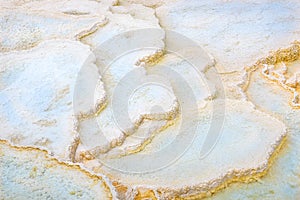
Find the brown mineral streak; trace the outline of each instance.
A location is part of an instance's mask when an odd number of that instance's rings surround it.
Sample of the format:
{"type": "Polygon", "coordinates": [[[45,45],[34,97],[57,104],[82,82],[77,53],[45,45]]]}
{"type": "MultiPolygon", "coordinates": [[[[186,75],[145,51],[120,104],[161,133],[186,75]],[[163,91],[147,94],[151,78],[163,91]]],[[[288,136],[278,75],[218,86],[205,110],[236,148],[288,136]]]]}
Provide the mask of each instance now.
{"type": "Polygon", "coordinates": [[[77,40],[81,40],[86,37],[96,32],[99,28],[104,26],[108,23],[109,23],[108,17],[107,19],[105,16],[103,20],[102,18],[102,21],[95,24],[88,30],[85,30],[76,35],[75,37],[77,40]]]}
{"type": "MultiPolygon", "coordinates": [[[[277,142],[270,147],[274,148],[269,152],[266,162],[256,168],[241,170],[242,171],[235,170],[224,175],[221,183],[214,187],[212,182],[208,183],[208,191],[198,192],[203,189],[202,187],[197,185],[176,190],[164,188],[153,189],[137,188],[137,193],[134,199],[159,199],[158,194],[172,194],[165,199],[200,199],[208,197],[224,189],[234,182],[246,183],[258,181],[261,177],[265,176],[275,161],[280,151],[286,144],[287,138],[285,133],[283,136],[276,141],[277,142]]],[[[244,92],[247,91],[250,81],[252,72],[253,72],[265,65],[274,65],[283,62],[292,62],[298,60],[300,56],[300,41],[295,41],[291,47],[283,48],[271,53],[265,58],[259,59],[254,65],[245,68],[246,74],[244,82],[241,87],[244,92]]],[[[25,146],[16,146],[5,140],[0,139],[0,143],[8,146],[19,151],[31,151],[42,152],[45,157],[55,163],[47,165],[48,168],[55,166],[55,164],[65,166],[70,169],[78,170],[90,178],[95,181],[101,181],[109,195],[110,199],[114,198],[110,187],[100,175],[103,174],[113,180],[116,178],[104,173],[101,168],[98,170],[93,170],[96,174],[83,168],[79,164],[60,161],[58,158],[50,156],[50,153],[46,150],[37,147],[25,146]]],[[[147,64],[151,66],[156,64],[162,60],[165,53],[163,49],[153,54],[140,59],[136,63],[136,65],[147,64]]],[[[109,21],[106,17],[100,22],[94,24],[89,30],[85,30],[76,35],[75,39],[80,40],[96,32],[101,27],[105,26],[109,21]]],[[[96,111],[87,114],[83,114],[76,117],[78,124],[82,120],[89,118],[98,116],[107,105],[106,99],[104,99],[96,107],[96,111]]],[[[176,107],[166,114],[166,119],[171,120],[168,124],[162,127],[158,132],[159,132],[165,129],[176,121],[178,113],[178,108],[176,107]]],[[[80,137],[74,137],[74,140],[69,148],[71,162],[75,162],[75,154],[80,141],[80,137]]],[[[121,193],[126,193],[128,187],[118,182],[114,181],[112,184],[114,189],[121,193]]],[[[140,120],[136,123],[137,127],[141,125],[145,119],[154,120],[160,116],[150,115],[141,115],[140,120]]],[[[144,142],[142,145],[128,154],[135,153],[142,151],[147,144],[150,143],[154,136],[153,134],[152,136],[144,142]]],[[[285,89],[292,93],[288,86],[284,87],[284,83],[273,80],[285,89]]],[[[70,13],[65,12],[65,14],[78,15],[82,14],[71,11],[70,13]]],[[[300,106],[293,106],[290,101],[290,105],[294,108],[300,108],[300,106]]],[[[4,155],[0,147],[0,156],[4,155]]],[[[37,44],[31,44],[33,45],[26,48],[31,48],[37,44]]],[[[35,172],[36,168],[32,168],[33,172],[35,172]]],[[[42,121],[44,126],[44,124],[49,125],[42,121]]],[[[116,5],[119,3],[116,0],[116,5]]]]}
{"type": "Polygon", "coordinates": [[[164,49],[156,51],[154,54],[153,54],[146,56],[138,60],[135,64],[135,65],[140,66],[143,62],[143,64],[147,64],[151,66],[156,64],[160,62],[163,58],[166,53],[166,51],[164,49]]]}
{"type": "Polygon", "coordinates": [[[137,194],[135,198],[133,199],[138,200],[148,199],[157,200],[157,197],[156,197],[154,192],[151,190],[146,190],[146,191],[139,189],[137,194]]]}
{"type": "MultiPolygon", "coordinates": [[[[13,145],[7,141],[5,140],[1,140],[0,138],[0,143],[18,151],[34,151],[43,153],[44,157],[48,159],[58,165],[64,166],[70,169],[76,170],[81,172],[87,176],[95,181],[101,181],[105,189],[109,196],[109,199],[112,199],[112,193],[110,188],[105,181],[100,175],[93,174],[90,172],[84,169],[79,165],[74,163],[65,162],[61,161],[55,157],[50,156],[48,151],[46,150],[35,147],[25,146],[17,146],[13,145]]],[[[3,153],[0,147],[0,156],[3,156],[3,153]]],[[[51,165],[48,165],[49,168],[53,167],[52,163],[51,165]]]]}
{"type": "MultiPolygon", "coordinates": [[[[263,171],[259,173],[260,167],[250,170],[252,174],[249,174],[248,170],[240,172],[233,171],[233,178],[226,180],[221,184],[216,187],[211,189],[206,192],[201,193],[194,195],[190,195],[183,197],[182,196],[183,193],[176,191],[172,191],[178,194],[172,199],[200,199],[208,197],[212,195],[217,192],[222,190],[229,186],[230,184],[239,182],[243,183],[247,183],[257,181],[262,177],[265,176],[271,167],[280,151],[286,144],[287,136],[285,135],[277,142],[279,142],[273,151],[274,152],[270,152],[266,167],[263,166],[263,171]],[[245,175],[241,175],[243,176],[237,175],[241,173],[245,175]]],[[[260,59],[253,65],[249,67],[246,67],[247,76],[245,77],[247,78],[244,85],[242,85],[242,89],[245,91],[247,90],[251,77],[251,73],[257,70],[258,68],[263,66],[263,64],[274,65],[281,62],[292,62],[299,59],[300,55],[300,41],[295,41],[292,46],[286,48],[282,48],[274,52],[271,52],[269,56],[265,58],[260,59]]],[[[153,199],[157,199],[154,194],[153,190],[149,189],[150,190],[142,191],[138,190],[138,193],[135,198],[137,200],[141,200],[147,198],[153,199]]],[[[157,193],[162,193],[167,192],[163,189],[157,193]]],[[[187,191],[192,188],[190,188],[183,189],[187,191]]],[[[227,174],[223,177],[225,177],[229,174],[227,174]]]]}
{"type": "MultiPolygon", "coordinates": [[[[248,183],[258,181],[261,177],[265,176],[275,161],[277,156],[284,147],[286,144],[287,136],[284,136],[281,141],[271,154],[268,160],[267,166],[263,170],[262,172],[258,172],[256,171],[260,169],[258,168],[253,170],[255,174],[251,175],[247,175],[239,177],[237,177],[237,176],[230,180],[225,181],[225,182],[216,188],[212,190],[211,191],[210,193],[212,194],[226,188],[230,184],[239,182],[244,183],[248,183]]],[[[197,196],[197,195],[193,196],[184,198],[182,199],[199,199],[197,196]]],[[[202,199],[203,198],[210,196],[206,193],[207,194],[202,194],[203,195],[202,199]]],[[[200,196],[201,197],[201,193],[200,196]]]]}
{"type": "Polygon", "coordinates": [[[154,138],[157,133],[161,132],[174,124],[175,124],[178,118],[174,118],[176,119],[169,121],[166,125],[161,127],[160,129],[156,131],[147,139],[137,148],[134,150],[129,151],[127,154],[123,155],[124,156],[140,152],[145,149],[147,145],[151,143],[151,142],[154,138]]]}
{"type": "MultiPolygon", "coordinates": [[[[258,168],[241,171],[234,170],[232,175],[227,173],[223,178],[227,179],[217,186],[209,189],[205,192],[200,193],[191,195],[184,195],[188,191],[193,189],[192,187],[180,189],[181,191],[170,190],[166,189],[157,189],[157,193],[161,193],[170,192],[177,195],[169,199],[200,199],[208,197],[224,189],[230,185],[230,184],[239,182],[242,183],[247,183],[257,181],[262,177],[266,175],[273,163],[274,163],[277,156],[285,144],[287,139],[285,134],[280,140],[278,140],[275,148],[269,153],[269,157],[267,159],[267,164],[264,166],[259,166],[258,168]],[[229,175],[232,178],[228,178],[229,175]]],[[[255,71],[259,67],[265,64],[275,64],[282,61],[289,62],[297,60],[299,57],[299,46],[300,42],[296,41],[293,46],[285,49],[280,49],[273,53],[269,56],[256,62],[256,64],[246,69],[248,74],[247,78],[250,79],[251,72],[255,71]]],[[[137,195],[135,197],[136,200],[149,199],[157,199],[157,198],[153,189],[138,189],[137,195]]],[[[118,184],[118,188],[123,191],[128,188],[121,184],[118,184]]],[[[130,153],[135,153],[143,150],[144,144],[141,147],[130,153]]],[[[247,81],[243,89],[247,90],[248,83],[247,81]]],[[[150,140],[147,140],[146,143],[151,143],[151,137],[150,140]]],[[[152,62],[146,62],[146,64],[152,64],[152,62]]],[[[197,190],[198,186],[195,186],[196,191],[197,190]]]]}
{"type": "MultiPolygon", "coordinates": [[[[103,153],[106,153],[112,149],[116,146],[119,146],[123,144],[127,137],[135,133],[138,128],[143,124],[145,120],[161,120],[166,119],[164,120],[169,120],[171,121],[164,126],[160,128],[157,132],[159,132],[170,126],[179,114],[179,105],[177,101],[176,101],[172,108],[168,111],[165,113],[145,114],[140,115],[139,120],[136,121],[134,129],[125,133],[123,138],[120,138],[116,145],[110,145],[112,146],[103,153]]],[[[93,159],[101,153],[99,150],[99,146],[97,146],[92,149],[80,153],[80,162],[84,159],[89,160],[93,159]]],[[[138,152],[142,150],[146,147],[146,145],[150,143],[153,138],[155,133],[153,133],[151,137],[144,141],[137,149],[130,152],[127,155],[138,152]]],[[[105,107],[104,107],[100,109],[99,109],[95,115],[98,116],[105,107]]]]}
{"type": "MultiPolygon", "coordinates": [[[[229,184],[239,182],[247,183],[259,180],[262,176],[266,175],[273,163],[275,162],[276,158],[280,151],[286,144],[287,136],[285,135],[277,146],[269,156],[267,165],[262,172],[257,172],[258,169],[252,169],[255,173],[252,175],[246,175],[238,177],[235,173],[234,178],[227,180],[217,187],[212,189],[206,193],[202,193],[195,195],[184,197],[180,197],[181,194],[178,194],[174,199],[200,199],[211,196],[213,194],[228,187],[229,184]]],[[[271,52],[269,56],[265,58],[260,59],[253,65],[249,67],[246,67],[247,76],[244,85],[242,85],[242,90],[247,91],[249,85],[252,72],[256,71],[260,66],[261,68],[264,64],[273,65],[282,62],[292,62],[298,60],[300,56],[300,41],[295,41],[291,47],[285,48],[281,48],[274,52],[271,52]]],[[[286,89],[286,87],[282,87],[286,89]]],[[[295,107],[298,108],[300,107],[295,107]]],[[[164,191],[159,191],[162,192],[164,191]]]]}
{"type": "MultiPolygon", "coordinates": [[[[135,122],[135,126],[133,131],[125,133],[125,137],[121,138],[120,139],[116,146],[119,146],[123,144],[127,137],[135,133],[136,130],[143,124],[145,120],[161,120],[163,119],[171,121],[157,131],[158,133],[173,124],[176,118],[179,114],[179,105],[177,101],[176,101],[170,110],[165,113],[148,114],[144,114],[140,115],[138,120],[135,122]]],[[[98,147],[93,148],[92,150],[88,150],[80,153],[79,160],[76,160],[75,157],[78,145],[80,142],[80,137],[68,148],[70,149],[69,153],[69,157],[74,163],[75,161],[82,162],[83,159],[89,160],[93,159],[100,154],[98,154],[98,147]]],[[[77,124],[84,120],[99,116],[103,110],[107,107],[107,101],[106,95],[96,107],[96,111],[88,113],[81,113],[80,115],[76,116],[77,120],[77,124]]],[[[139,66],[143,63],[149,65],[154,65],[160,62],[163,58],[166,52],[162,49],[163,50],[158,50],[153,54],[144,57],[138,60],[135,64],[139,66]]],[[[146,140],[136,149],[131,151],[126,154],[127,155],[139,152],[145,148],[152,140],[155,134],[154,132],[151,137],[146,140]]],[[[82,37],[78,37],[79,41],[80,40],[98,30],[99,27],[104,26],[109,22],[105,17],[103,24],[96,29],[92,28],[88,34],[86,34],[82,37]]],[[[105,152],[105,153],[114,148],[112,144],[112,147],[105,152]]],[[[78,126],[75,129],[79,132],[78,126]]]]}
{"type": "MultiPolygon", "coordinates": [[[[285,135],[277,142],[279,142],[273,151],[269,153],[269,157],[266,166],[262,166],[259,167],[255,169],[253,169],[241,171],[234,170],[232,175],[227,173],[223,178],[225,178],[229,176],[232,176],[232,178],[228,178],[222,183],[216,187],[215,188],[211,188],[207,191],[205,192],[192,195],[182,196],[185,194],[174,190],[170,192],[177,194],[173,197],[168,198],[166,199],[186,200],[190,200],[201,199],[209,197],[217,192],[218,192],[228,187],[230,184],[235,183],[248,183],[258,181],[261,177],[265,176],[275,161],[277,157],[281,150],[282,149],[283,149],[286,144],[287,136],[285,135]],[[262,171],[261,172],[261,167],[262,167],[262,171]]],[[[136,195],[135,200],[142,200],[146,198],[149,198],[155,200],[157,199],[153,190],[149,189],[147,190],[138,190],[138,194],[136,195]]],[[[163,189],[158,189],[157,193],[164,193],[169,191],[171,190],[163,189]]],[[[180,190],[187,192],[189,190],[193,190],[193,188],[184,188],[180,190]]],[[[197,186],[194,187],[197,188],[197,186]]]]}
{"type": "MultiPolygon", "coordinates": [[[[245,83],[241,86],[243,90],[243,91],[247,91],[250,81],[252,72],[256,71],[257,69],[261,67],[265,64],[270,65],[274,65],[281,62],[292,62],[298,60],[300,56],[300,41],[294,41],[293,45],[287,48],[281,48],[274,52],[271,52],[270,55],[265,58],[262,58],[257,61],[254,65],[245,68],[246,72],[247,72],[246,77],[245,83]]],[[[281,85],[280,82],[279,85],[281,85]]]]}
{"type": "Polygon", "coordinates": [[[115,180],[112,184],[115,188],[118,193],[126,193],[128,188],[125,186],[121,184],[116,181],[115,180]]]}
{"type": "Polygon", "coordinates": [[[69,159],[72,161],[70,162],[75,162],[75,156],[78,146],[80,142],[80,138],[79,136],[75,136],[73,141],[69,147],[68,150],[69,148],[69,159]]]}
{"type": "MultiPolygon", "coordinates": [[[[254,172],[252,175],[247,175],[237,176],[238,173],[234,173],[233,178],[225,181],[220,185],[215,188],[213,188],[207,192],[194,195],[187,196],[182,198],[180,192],[174,199],[200,199],[208,197],[219,191],[223,190],[231,184],[239,182],[243,183],[247,183],[259,180],[262,177],[266,175],[272,165],[275,161],[277,156],[280,152],[280,150],[285,147],[286,141],[288,136],[284,135],[279,142],[274,150],[269,155],[268,161],[262,172],[258,172],[259,168],[250,170],[254,172]]],[[[251,73],[255,71],[264,64],[274,65],[281,62],[292,62],[299,59],[300,55],[300,41],[295,41],[292,46],[286,48],[282,48],[274,52],[271,52],[269,56],[265,58],[260,59],[253,65],[249,67],[246,67],[247,74],[245,83],[242,86],[243,91],[247,91],[251,76],[251,73]]],[[[158,192],[163,194],[164,190],[158,192]]],[[[140,197],[136,199],[141,199],[140,197]]],[[[175,193],[179,192],[174,191],[175,193]]],[[[242,173],[244,172],[237,172],[242,173]]]]}

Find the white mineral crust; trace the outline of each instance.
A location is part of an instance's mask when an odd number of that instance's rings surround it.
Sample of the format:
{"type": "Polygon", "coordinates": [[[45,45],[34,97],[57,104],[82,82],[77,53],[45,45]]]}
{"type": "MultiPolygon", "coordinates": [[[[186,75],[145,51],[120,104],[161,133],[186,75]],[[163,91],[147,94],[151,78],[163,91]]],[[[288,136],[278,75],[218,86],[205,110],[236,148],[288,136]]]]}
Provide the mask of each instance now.
{"type": "MultiPolygon", "coordinates": [[[[78,82],[82,83],[95,77],[87,77],[83,80],[77,80],[77,76],[83,65],[87,66],[90,73],[86,74],[94,76],[99,80],[101,77],[95,64],[95,58],[89,47],[78,42],[66,40],[50,40],[44,42],[32,49],[19,52],[14,52],[2,53],[0,57],[1,83],[0,100],[1,98],[0,111],[1,133],[0,138],[8,140],[17,145],[36,146],[44,148],[55,154],[59,158],[68,158],[68,148],[71,144],[76,133],[76,125],[77,121],[76,116],[82,113],[88,113],[96,110],[96,105],[88,105],[85,101],[77,102],[76,106],[81,109],[75,110],[73,105],[74,89],[78,82]]],[[[97,95],[99,101],[106,95],[99,85],[97,95]]],[[[85,95],[84,87],[81,92],[81,95],[85,95]]],[[[102,84],[100,81],[96,84],[102,84]]]]}
{"type": "Polygon", "coordinates": [[[300,39],[300,2],[295,0],[264,1],[234,1],[214,0],[210,1],[158,0],[109,0],[105,1],[75,0],[8,0],[0,2],[0,172],[0,199],[139,199],[203,198],[216,193],[212,198],[221,199],[250,199],[254,198],[275,199],[299,199],[299,145],[299,93],[300,75],[299,68],[300,46],[298,41],[285,50],[293,42],[300,39]],[[184,41],[171,41],[168,37],[169,29],[190,38],[201,51],[193,51],[192,47],[178,48],[174,54],[168,51],[173,45],[184,41]],[[228,188],[221,194],[215,192],[233,181],[247,182],[258,179],[258,183],[248,184],[242,189],[228,188]],[[282,154],[278,152],[285,142],[289,143],[282,154]],[[176,80],[169,71],[180,76],[176,80]],[[265,180],[257,178],[266,174],[265,180]],[[273,158],[278,154],[278,162],[273,158]]]}

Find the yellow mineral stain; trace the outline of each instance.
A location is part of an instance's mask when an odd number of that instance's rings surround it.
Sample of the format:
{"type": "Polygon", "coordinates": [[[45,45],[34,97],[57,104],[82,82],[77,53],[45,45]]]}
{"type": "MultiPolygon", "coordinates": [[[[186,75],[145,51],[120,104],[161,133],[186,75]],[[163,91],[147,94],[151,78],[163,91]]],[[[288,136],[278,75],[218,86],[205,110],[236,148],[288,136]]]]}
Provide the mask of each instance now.
{"type": "MultiPolygon", "coordinates": [[[[78,164],[70,163],[68,163],[61,161],[54,157],[50,157],[47,151],[36,147],[20,146],[16,146],[9,143],[8,141],[4,140],[0,140],[0,144],[6,145],[9,146],[9,147],[21,152],[24,151],[41,152],[48,160],[53,162],[53,165],[47,166],[46,165],[47,168],[56,166],[57,165],[65,166],[71,170],[76,170],[81,172],[87,176],[88,177],[96,181],[101,181],[101,182],[103,185],[111,200],[112,198],[112,194],[110,188],[103,179],[100,175],[93,174],[90,172],[86,170],[81,168],[78,164]]],[[[36,173],[37,170],[38,169],[34,167],[31,172],[30,176],[34,177],[36,173]]]]}

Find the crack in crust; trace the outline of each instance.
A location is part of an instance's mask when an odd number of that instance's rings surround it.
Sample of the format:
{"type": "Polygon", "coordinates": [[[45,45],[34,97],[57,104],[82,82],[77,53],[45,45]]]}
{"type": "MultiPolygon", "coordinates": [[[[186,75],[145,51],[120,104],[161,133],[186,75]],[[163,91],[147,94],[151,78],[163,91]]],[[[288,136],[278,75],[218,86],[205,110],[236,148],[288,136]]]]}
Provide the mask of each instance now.
{"type": "Polygon", "coordinates": [[[104,27],[108,22],[109,24],[109,19],[107,17],[103,17],[103,19],[99,22],[93,25],[90,29],[82,31],[83,32],[78,33],[75,37],[77,40],[81,40],[86,37],[96,32],[100,27],[104,27]]]}
{"type": "Polygon", "coordinates": [[[220,177],[209,182],[200,185],[188,186],[184,188],[177,190],[165,188],[153,189],[141,188],[137,188],[137,193],[134,199],[137,200],[143,200],[146,196],[146,198],[159,199],[163,199],[170,200],[168,199],[185,200],[193,200],[207,198],[229,186],[230,184],[239,182],[240,183],[249,183],[259,181],[261,177],[265,176],[276,159],[281,150],[286,144],[287,136],[288,135],[284,134],[279,137],[273,145],[271,145],[272,149],[268,154],[267,161],[258,167],[253,169],[232,170],[220,177]]]}
{"type": "Polygon", "coordinates": [[[138,60],[135,64],[137,66],[143,66],[148,65],[152,66],[160,62],[163,57],[166,53],[167,52],[163,49],[159,50],[158,50],[152,54],[144,57],[138,60]]]}
{"type": "MultiPolygon", "coordinates": [[[[55,163],[49,165],[51,166],[54,164],[60,165],[72,169],[76,170],[83,173],[84,174],[95,181],[100,180],[102,183],[106,192],[107,192],[108,198],[112,200],[114,198],[115,194],[114,188],[111,183],[109,179],[102,174],[97,173],[97,174],[94,173],[88,170],[83,168],[82,166],[77,163],[63,161],[53,156],[51,156],[51,154],[48,150],[30,146],[23,146],[15,145],[6,140],[4,140],[0,139],[0,145],[5,145],[12,149],[19,151],[33,151],[37,152],[42,153],[45,158],[46,159],[55,163]]],[[[0,157],[2,152],[0,147],[0,157]]]]}
{"type": "Polygon", "coordinates": [[[103,147],[97,146],[90,150],[84,151],[80,153],[78,162],[82,162],[84,160],[90,160],[94,159],[101,154],[103,154],[109,152],[109,151],[117,146],[121,146],[123,144],[127,137],[133,135],[144,122],[146,120],[157,120],[155,121],[167,120],[170,122],[165,125],[158,130],[151,134],[151,136],[145,140],[134,150],[130,151],[123,155],[126,155],[138,152],[142,150],[146,145],[150,143],[153,138],[155,133],[160,131],[171,125],[173,120],[175,120],[179,113],[179,104],[176,100],[172,107],[168,112],[164,113],[160,113],[144,114],[139,116],[138,120],[134,123],[134,127],[131,128],[124,132],[122,136],[111,141],[107,146],[103,147]]]}
{"type": "Polygon", "coordinates": [[[265,58],[260,59],[253,65],[249,67],[246,67],[245,82],[242,86],[243,92],[247,91],[249,83],[250,83],[251,73],[255,71],[260,68],[262,73],[263,77],[278,84],[285,89],[293,94],[291,101],[289,103],[291,107],[298,109],[300,108],[300,100],[299,95],[300,85],[300,72],[297,72],[290,76],[287,75],[288,71],[288,66],[287,68],[286,63],[290,63],[299,60],[300,56],[300,41],[295,41],[290,47],[286,48],[282,48],[270,53],[270,55],[265,58]]]}

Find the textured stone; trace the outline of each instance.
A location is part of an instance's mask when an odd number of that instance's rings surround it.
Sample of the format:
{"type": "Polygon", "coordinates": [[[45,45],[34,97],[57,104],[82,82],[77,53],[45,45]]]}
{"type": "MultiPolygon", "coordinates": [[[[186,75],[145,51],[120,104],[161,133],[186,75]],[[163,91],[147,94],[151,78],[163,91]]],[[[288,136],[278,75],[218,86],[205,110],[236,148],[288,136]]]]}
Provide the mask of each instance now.
{"type": "MultiPolygon", "coordinates": [[[[0,199],[44,198],[125,199],[172,199],[176,198],[199,199],[207,196],[213,199],[297,199],[299,195],[299,115],[299,42],[290,43],[300,38],[299,23],[300,4],[297,0],[281,1],[235,1],[131,0],[110,1],[70,0],[26,0],[22,1],[9,0],[1,2],[0,29],[0,138],[20,147],[14,147],[3,141],[0,145],[0,168],[3,172],[0,190],[0,199]],[[168,51],[173,44],[168,35],[168,28],[190,38],[201,51],[195,51],[189,46],[176,50],[175,55],[168,51]],[[227,187],[232,182],[244,182],[234,187],[227,187]],[[215,193],[223,188],[228,188],[222,193],[215,193]],[[189,59],[198,61],[191,64],[189,59]],[[71,162],[79,164],[75,167],[71,162]]],[[[177,37],[173,43],[186,41],[177,37]]]]}
{"type": "MultiPolygon", "coordinates": [[[[101,102],[105,95],[101,82],[101,78],[95,64],[95,58],[89,47],[78,42],[65,40],[53,40],[42,43],[33,49],[20,52],[3,53],[0,57],[1,63],[1,84],[0,97],[1,101],[0,108],[1,115],[0,119],[1,123],[1,139],[6,139],[17,145],[24,145],[37,146],[45,148],[60,158],[69,158],[68,146],[70,146],[76,134],[77,115],[96,111],[97,105],[90,105],[83,101],[77,102],[76,109],[74,109],[73,104],[74,91],[77,84],[82,83],[90,79],[98,79],[98,93],[96,103],[101,102]],[[87,65],[89,72],[87,75],[92,75],[82,80],[76,79],[82,67],[87,65]]],[[[83,88],[80,95],[86,96],[84,88],[83,88]]]]}
{"type": "Polygon", "coordinates": [[[81,169],[77,166],[59,162],[54,158],[49,157],[46,152],[39,150],[40,149],[14,147],[3,141],[0,141],[0,164],[1,178],[0,199],[49,199],[76,199],[80,198],[87,199],[96,199],[103,200],[112,198],[112,193],[110,187],[105,182],[103,178],[95,176],[81,169]]]}

